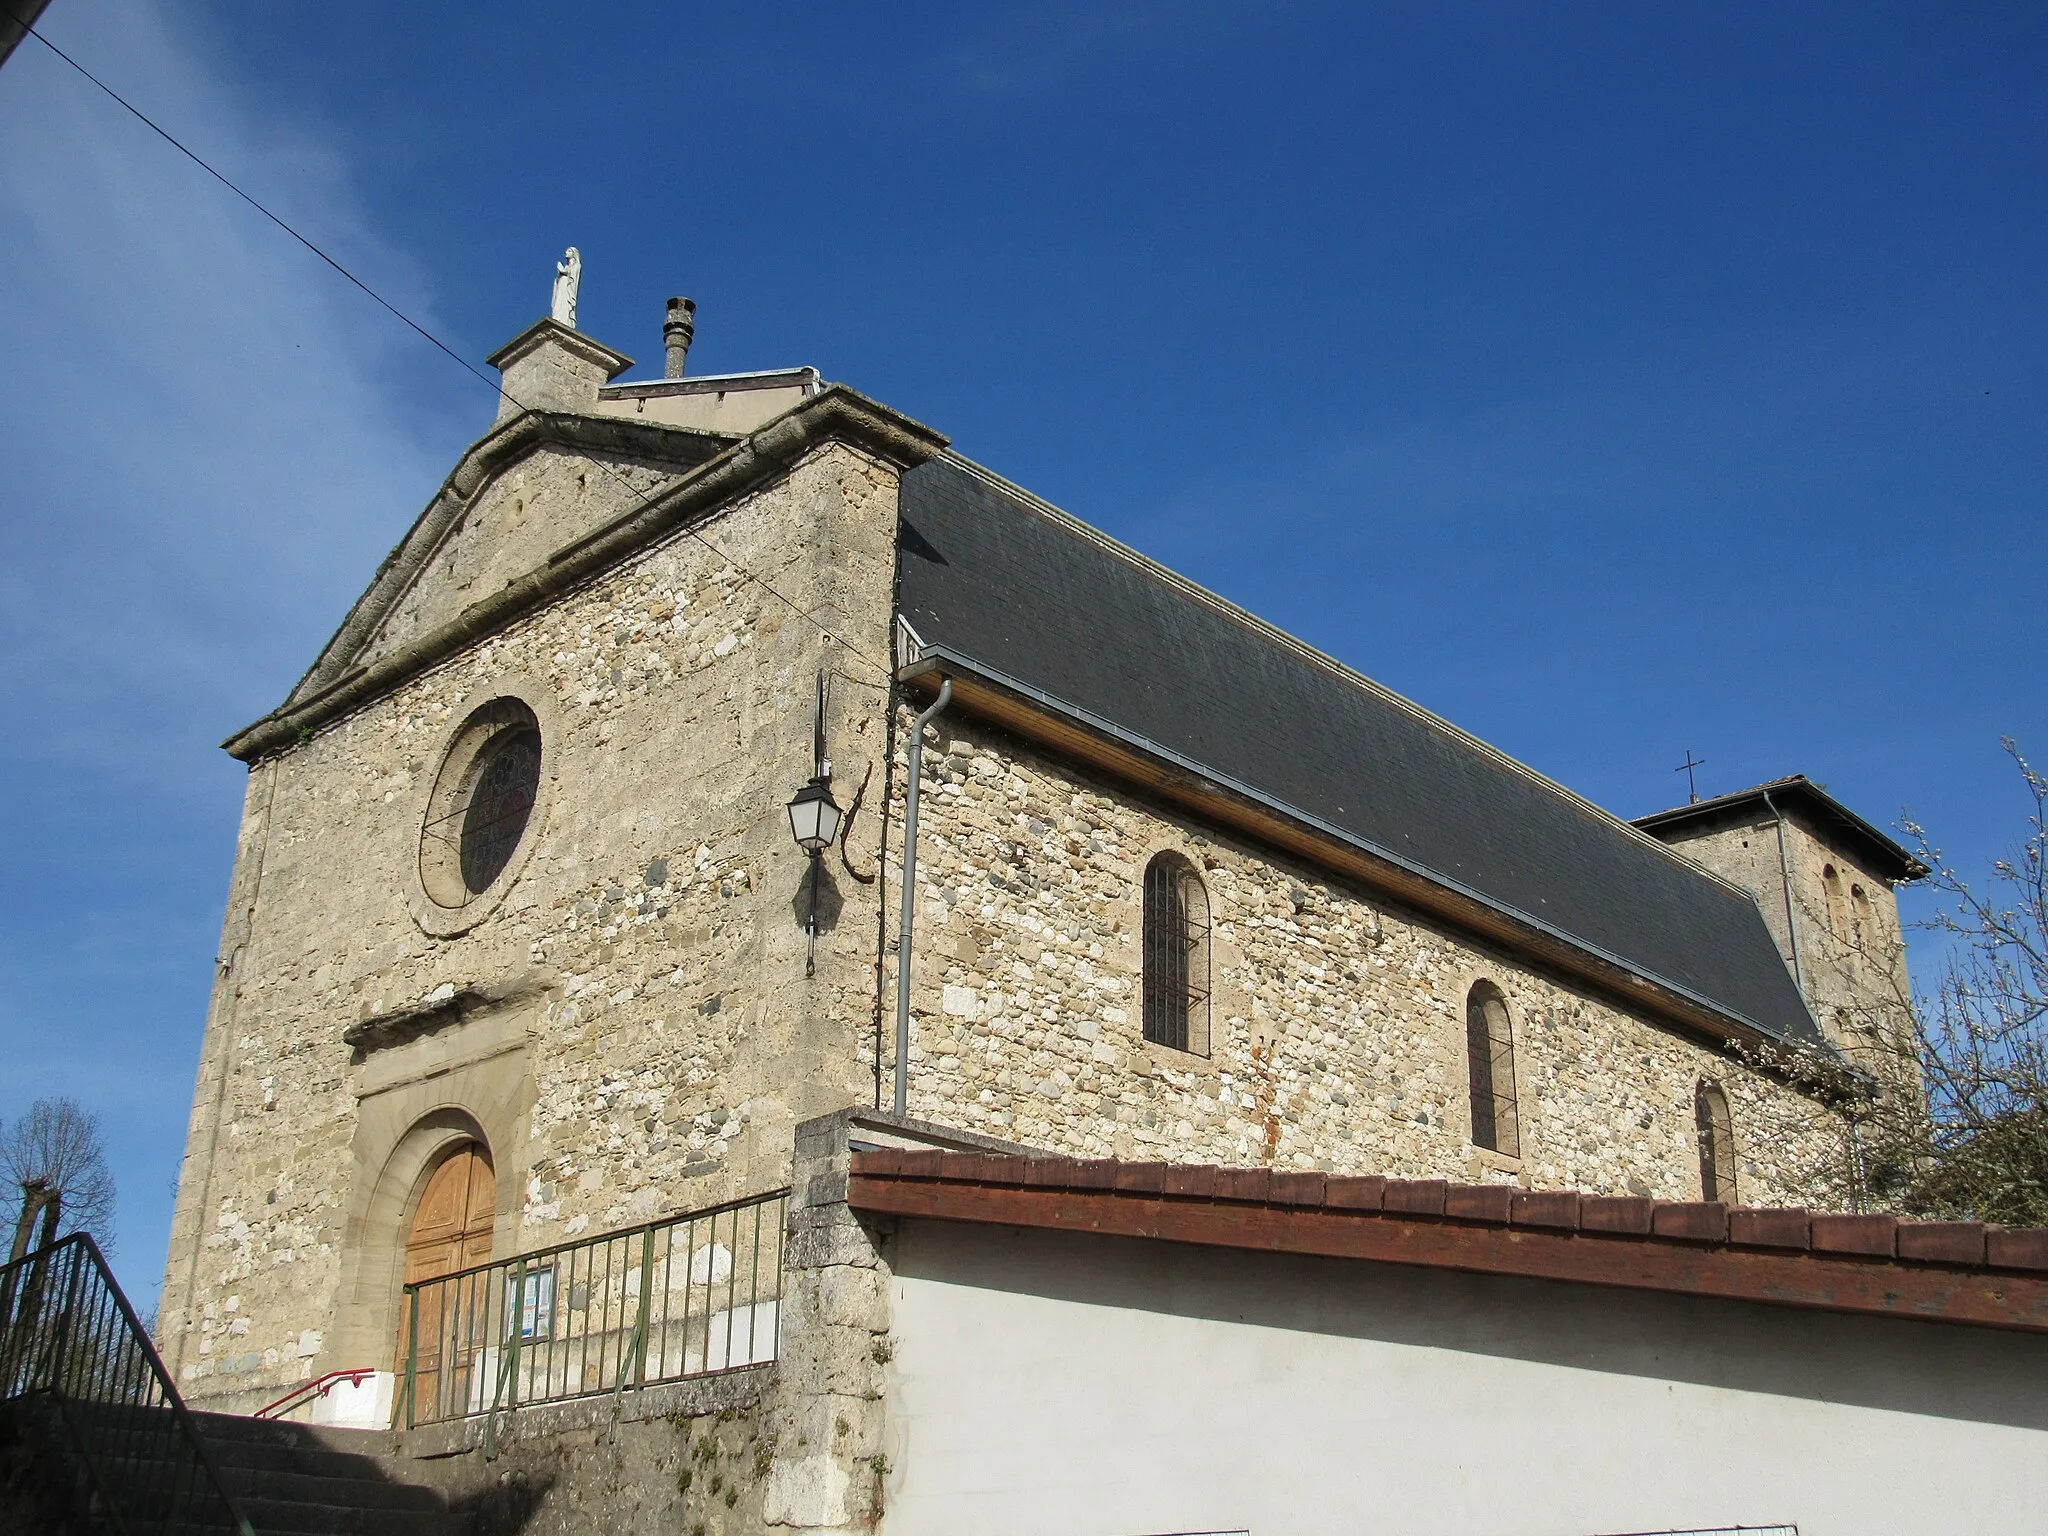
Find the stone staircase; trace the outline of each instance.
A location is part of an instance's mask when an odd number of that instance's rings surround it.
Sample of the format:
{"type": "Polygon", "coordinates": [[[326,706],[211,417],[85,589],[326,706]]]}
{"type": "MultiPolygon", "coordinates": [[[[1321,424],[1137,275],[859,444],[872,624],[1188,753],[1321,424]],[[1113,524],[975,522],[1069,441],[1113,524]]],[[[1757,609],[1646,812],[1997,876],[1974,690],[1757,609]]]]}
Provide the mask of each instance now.
{"type": "MultiPolygon", "coordinates": [[[[378,1433],[194,1411],[193,1416],[229,1492],[259,1536],[441,1536],[468,1536],[471,1522],[465,1514],[449,1510],[438,1493],[395,1478],[379,1454],[385,1438],[378,1433]]],[[[102,1436],[95,1449],[117,1467],[119,1480],[128,1490],[145,1489],[152,1483],[151,1466],[136,1450],[148,1437],[118,1432],[102,1436]]],[[[137,1536],[154,1536],[160,1524],[151,1518],[147,1493],[128,1494],[137,1514],[125,1524],[137,1536]]]]}

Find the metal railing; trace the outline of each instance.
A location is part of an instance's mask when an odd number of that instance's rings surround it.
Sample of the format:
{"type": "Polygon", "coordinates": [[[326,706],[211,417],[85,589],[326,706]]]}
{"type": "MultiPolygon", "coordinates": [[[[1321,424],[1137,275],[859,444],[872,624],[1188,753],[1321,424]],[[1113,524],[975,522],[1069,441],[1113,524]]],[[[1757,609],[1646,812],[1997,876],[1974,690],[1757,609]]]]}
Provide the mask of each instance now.
{"type": "Polygon", "coordinates": [[[325,1398],[338,1386],[345,1384],[351,1387],[359,1387],[363,1381],[373,1378],[376,1374],[375,1367],[358,1367],[331,1371],[319,1377],[296,1384],[292,1390],[255,1410],[251,1417],[258,1419],[282,1419],[298,1409],[325,1398]]]}
{"type": "Polygon", "coordinates": [[[772,1361],[776,1354],[787,1189],[405,1285],[394,1421],[408,1427],[612,1392],[772,1361]]]}
{"type": "Polygon", "coordinates": [[[254,1533],[224,1486],[220,1470],[155,1349],[90,1235],[80,1232],[0,1269],[0,1401],[49,1423],[61,1442],[53,1465],[63,1467],[80,1501],[121,1531],[144,1527],[158,1533],[254,1533]]]}

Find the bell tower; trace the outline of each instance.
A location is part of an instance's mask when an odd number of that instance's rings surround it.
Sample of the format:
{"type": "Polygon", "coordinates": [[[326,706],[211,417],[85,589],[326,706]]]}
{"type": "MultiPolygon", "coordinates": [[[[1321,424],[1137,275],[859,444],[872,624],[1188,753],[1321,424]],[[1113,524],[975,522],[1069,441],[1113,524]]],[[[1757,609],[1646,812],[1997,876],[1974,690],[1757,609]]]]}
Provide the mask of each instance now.
{"type": "Polygon", "coordinates": [[[1903,1023],[1912,1006],[1895,888],[1929,873],[1923,862],[1803,775],[1798,775],[1639,818],[1633,824],[1724,878],[1751,891],[1814,1016],[1828,1038],[1852,1054],[1903,1023]]]}

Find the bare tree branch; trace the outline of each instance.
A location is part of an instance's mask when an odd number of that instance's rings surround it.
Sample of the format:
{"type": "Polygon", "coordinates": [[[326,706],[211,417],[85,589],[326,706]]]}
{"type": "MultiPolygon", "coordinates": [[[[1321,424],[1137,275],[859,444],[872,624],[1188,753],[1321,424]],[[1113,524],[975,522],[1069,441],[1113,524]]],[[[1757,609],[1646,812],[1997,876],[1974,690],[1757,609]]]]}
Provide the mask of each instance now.
{"type": "Polygon", "coordinates": [[[60,1218],[56,1235],[90,1229],[104,1252],[112,1247],[115,1183],[106,1163],[97,1118],[69,1098],[39,1099],[0,1136],[0,1174],[22,1193],[22,1221],[32,1221],[54,1198],[60,1218]]]}
{"type": "Polygon", "coordinates": [[[2048,1224],[2048,781],[2008,737],[2001,744],[2016,766],[2033,806],[2021,843],[2010,857],[1993,861],[1988,882],[1975,886],[1955,869],[1910,818],[1900,825],[1931,870],[1930,883],[1947,901],[1922,927],[1950,937],[1952,947],[1938,979],[1917,1007],[1916,1063],[1925,1087],[1924,1125],[1917,1138],[1899,1135],[1892,1146],[1905,1206],[1918,1213],[1963,1216],[2012,1224],[2048,1224]]]}

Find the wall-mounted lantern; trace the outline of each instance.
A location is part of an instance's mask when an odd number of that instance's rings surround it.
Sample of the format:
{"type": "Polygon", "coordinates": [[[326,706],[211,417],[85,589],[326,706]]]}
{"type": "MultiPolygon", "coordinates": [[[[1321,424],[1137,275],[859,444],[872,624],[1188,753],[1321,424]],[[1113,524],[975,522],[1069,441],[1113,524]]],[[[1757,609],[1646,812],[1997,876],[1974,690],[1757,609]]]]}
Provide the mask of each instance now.
{"type": "Polygon", "coordinates": [[[798,846],[815,860],[835,842],[843,812],[831,795],[829,771],[813,778],[797,792],[787,806],[793,836],[798,846]]]}
{"type": "Polygon", "coordinates": [[[844,812],[831,795],[831,764],[825,753],[825,676],[821,670],[817,678],[814,736],[814,775],[808,783],[798,790],[787,805],[792,837],[810,860],[807,911],[807,977],[814,974],[819,890],[823,854],[837,838],[844,812]]]}

